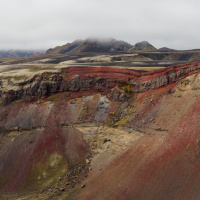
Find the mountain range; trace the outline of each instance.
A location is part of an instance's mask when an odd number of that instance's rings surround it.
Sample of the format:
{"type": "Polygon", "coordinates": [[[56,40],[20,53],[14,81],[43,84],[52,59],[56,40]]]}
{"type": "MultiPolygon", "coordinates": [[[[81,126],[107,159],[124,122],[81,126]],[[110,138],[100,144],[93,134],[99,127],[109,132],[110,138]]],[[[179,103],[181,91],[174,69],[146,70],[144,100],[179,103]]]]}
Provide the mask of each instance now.
{"type": "Polygon", "coordinates": [[[52,49],[47,50],[47,52],[45,53],[52,54],[60,54],[71,53],[76,54],[82,52],[104,52],[102,53],[108,52],[112,52],[127,51],[132,48],[132,45],[126,42],[117,40],[115,39],[106,39],[102,40],[100,39],[96,39],[88,38],[90,39],[82,40],[77,40],[71,43],[68,43],[62,46],[59,46],[52,49]]]}
{"type": "MultiPolygon", "coordinates": [[[[41,50],[39,51],[25,51],[20,50],[0,51],[0,56],[1,58],[0,63],[19,63],[47,58],[55,58],[49,62],[57,63],[72,59],[74,55],[80,57],[84,56],[87,57],[94,56],[98,56],[104,54],[111,56],[110,59],[117,61],[123,60],[130,61],[146,61],[150,60],[154,61],[171,62],[166,64],[163,66],[167,66],[178,63],[183,62],[200,60],[200,49],[188,50],[179,50],[171,49],[167,47],[163,47],[158,49],[148,42],[146,41],[139,42],[134,45],[132,45],[124,41],[113,39],[114,38],[104,39],[89,38],[84,40],[75,40],[74,42],[48,49],[46,52],[41,50]],[[121,57],[123,53],[130,56],[124,60],[125,59],[121,57]],[[13,60],[4,59],[3,57],[8,58],[13,58],[13,60]],[[113,55],[119,55],[115,58],[111,58],[113,55]],[[131,58],[131,54],[133,54],[131,58]]],[[[157,66],[157,63],[152,62],[150,66],[157,66]]],[[[81,60],[77,62],[82,62],[81,60]]]]}
{"type": "Polygon", "coordinates": [[[30,57],[43,54],[46,52],[43,50],[0,50],[0,57],[12,58],[23,57],[30,57]]]}

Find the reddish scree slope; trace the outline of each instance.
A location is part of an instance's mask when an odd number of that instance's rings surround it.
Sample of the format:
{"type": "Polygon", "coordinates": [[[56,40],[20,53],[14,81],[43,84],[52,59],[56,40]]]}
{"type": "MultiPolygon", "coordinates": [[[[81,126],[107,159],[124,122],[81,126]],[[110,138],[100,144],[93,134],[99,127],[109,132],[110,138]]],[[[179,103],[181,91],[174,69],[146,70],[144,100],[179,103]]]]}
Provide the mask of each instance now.
{"type": "MultiPolygon", "coordinates": [[[[112,125],[117,122],[120,118],[126,117],[127,113],[130,115],[130,109],[135,108],[134,117],[123,125],[141,130],[146,133],[143,137],[133,143],[131,147],[123,153],[111,163],[107,163],[106,167],[98,173],[92,171],[84,182],[86,186],[75,198],[83,200],[86,199],[134,199],[142,200],[159,199],[200,199],[199,191],[200,177],[199,171],[200,167],[199,155],[200,150],[199,119],[199,107],[200,93],[198,88],[192,90],[191,88],[182,91],[178,88],[181,83],[185,84],[184,80],[179,80],[180,78],[192,76],[191,80],[188,87],[199,80],[199,72],[195,71],[193,75],[191,71],[197,68],[199,63],[194,63],[189,65],[172,67],[168,69],[146,74],[141,77],[138,75],[132,88],[133,98],[119,100],[114,102],[110,97],[111,88],[105,93],[97,90],[82,91],[81,88],[77,92],[73,91],[66,97],[64,92],[59,92],[54,100],[46,99],[43,103],[33,102],[13,102],[5,106],[1,106],[0,113],[1,139],[0,147],[0,177],[2,181],[0,184],[1,191],[16,191],[26,185],[30,172],[35,165],[48,159],[50,155],[56,152],[63,157],[67,163],[77,163],[83,161],[87,155],[89,150],[84,141],[82,136],[73,129],[66,128],[67,125],[85,123],[101,123],[109,121],[108,125],[112,125]],[[11,141],[5,136],[14,132],[17,136],[11,141]],[[20,132],[26,131],[28,133],[17,135],[16,126],[20,132]],[[82,98],[74,98],[78,93],[85,96],[82,98]],[[143,90],[144,83],[149,87],[147,91],[143,90]],[[159,84],[155,84],[151,81],[159,79],[159,84]],[[137,88],[137,82],[144,82],[137,88]],[[140,93],[134,94],[134,88],[140,93]],[[185,70],[182,74],[181,70],[185,70]]],[[[67,79],[71,79],[78,74],[80,78],[86,79],[90,76],[95,79],[100,74],[104,81],[114,74],[112,85],[114,87],[131,79],[132,74],[128,72],[128,78],[124,80],[120,74],[119,79],[122,82],[115,81],[119,72],[113,73],[111,70],[106,70],[109,77],[102,72],[102,68],[92,69],[92,73],[88,74],[84,73],[85,68],[75,69],[70,68],[66,70],[67,79]]]]}
{"type": "MultiPolygon", "coordinates": [[[[88,150],[85,143],[82,138],[80,134],[73,129],[66,129],[54,127],[50,127],[43,130],[35,130],[30,131],[27,135],[23,136],[19,136],[15,138],[13,142],[5,148],[3,158],[1,156],[0,159],[1,160],[0,167],[1,167],[0,172],[1,181],[0,185],[4,192],[11,192],[16,191],[28,184],[32,185],[37,183],[36,179],[32,181],[29,177],[31,174],[31,170],[39,163],[45,163],[52,154],[56,153],[61,156],[62,156],[66,166],[70,163],[71,164],[77,163],[83,160],[87,154],[88,150]],[[35,183],[31,182],[34,181],[35,183]]],[[[5,140],[1,142],[7,142],[5,140]]]]}
{"type": "MultiPolygon", "coordinates": [[[[98,173],[92,172],[89,177],[85,182],[87,189],[81,190],[81,194],[77,195],[77,199],[92,199],[133,200],[150,200],[154,199],[159,200],[166,200],[170,199],[179,200],[186,199],[195,200],[200,199],[199,187],[200,183],[200,122],[200,110],[199,106],[200,98],[200,94],[199,89],[188,89],[184,91],[178,90],[179,84],[185,84],[183,80],[178,83],[173,83],[163,87],[145,92],[138,95],[134,102],[135,107],[137,108],[138,114],[137,118],[132,120],[130,124],[134,127],[139,127],[146,132],[145,136],[134,142],[132,146],[120,156],[98,173]],[[151,97],[153,100],[148,101],[151,97]]],[[[197,73],[191,81],[191,85],[200,77],[197,73]]]]}

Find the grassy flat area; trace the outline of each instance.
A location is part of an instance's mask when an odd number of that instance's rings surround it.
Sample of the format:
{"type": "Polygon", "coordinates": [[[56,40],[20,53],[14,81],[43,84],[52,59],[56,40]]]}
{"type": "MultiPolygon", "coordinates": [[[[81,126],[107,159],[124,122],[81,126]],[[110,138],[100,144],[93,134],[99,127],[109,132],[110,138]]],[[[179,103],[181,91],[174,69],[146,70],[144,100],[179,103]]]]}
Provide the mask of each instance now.
{"type": "Polygon", "coordinates": [[[166,67],[129,67],[129,69],[139,70],[146,71],[151,71],[164,68],[166,67]]]}

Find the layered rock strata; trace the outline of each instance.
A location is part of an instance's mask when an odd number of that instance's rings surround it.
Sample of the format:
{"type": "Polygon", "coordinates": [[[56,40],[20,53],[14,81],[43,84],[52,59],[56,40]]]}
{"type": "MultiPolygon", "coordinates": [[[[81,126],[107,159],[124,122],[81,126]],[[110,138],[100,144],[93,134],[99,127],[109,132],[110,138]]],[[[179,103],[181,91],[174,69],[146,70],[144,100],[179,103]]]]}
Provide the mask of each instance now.
{"type": "Polygon", "coordinates": [[[54,93],[68,91],[68,92],[89,91],[98,91],[102,92],[106,90],[110,92],[113,88],[117,87],[126,90],[125,92],[132,93],[138,93],[157,88],[179,80],[181,78],[193,71],[200,69],[200,63],[196,62],[191,64],[185,65],[179,65],[170,67],[165,69],[157,70],[140,75],[140,74],[131,70],[126,69],[122,69],[101,67],[71,67],[63,69],[60,73],[52,73],[46,72],[41,75],[37,75],[25,81],[19,81],[17,82],[10,78],[1,77],[1,102],[5,105],[15,100],[22,99],[26,101],[32,101],[42,97],[43,96],[48,96],[54,93]]]}

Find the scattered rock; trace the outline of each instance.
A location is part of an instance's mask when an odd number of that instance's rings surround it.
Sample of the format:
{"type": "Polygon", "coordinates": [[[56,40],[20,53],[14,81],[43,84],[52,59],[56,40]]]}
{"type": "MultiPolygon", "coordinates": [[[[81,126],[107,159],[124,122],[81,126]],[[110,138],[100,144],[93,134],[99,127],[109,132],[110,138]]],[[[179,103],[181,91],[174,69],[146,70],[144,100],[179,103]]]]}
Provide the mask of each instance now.
{"type": "Polygon", "coordinates": [[[13,130],[15,131],[19,131],[19,127],[14,127],[13,130]]]}
{"type": "Polygon", "coordinates": [[[149,103],[153,101],[153,99],[151,99],[150,98],[149,103]]]}
{"type": "Polygon", "coordinates": [[[152,118],[149,120],[150,122],[154,121],[154,118],[152,118]]]}
{"type": "Polygon", "coordinates": [[[54,188],[59,189],[59,186],[57,185],[54,186],[56,187],[54,188]]]}
{"type": "Polygon", "coordinates": [[[111,139],[106,138],[105,138],[103,143],[105,143],[112,140],[109,140],[111,139]]]}
{"type": "Polygon", "coordinates": [[[57,182],[61,181],[63,178],[62,177],[58,177],[57,182]]]}
{"type": "Polygon", "coordinates": [[[42,176],[44,178],[46,178],[46,173],[43,173],[42,176]]]}

